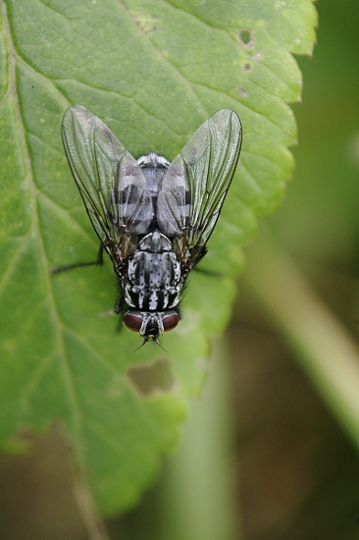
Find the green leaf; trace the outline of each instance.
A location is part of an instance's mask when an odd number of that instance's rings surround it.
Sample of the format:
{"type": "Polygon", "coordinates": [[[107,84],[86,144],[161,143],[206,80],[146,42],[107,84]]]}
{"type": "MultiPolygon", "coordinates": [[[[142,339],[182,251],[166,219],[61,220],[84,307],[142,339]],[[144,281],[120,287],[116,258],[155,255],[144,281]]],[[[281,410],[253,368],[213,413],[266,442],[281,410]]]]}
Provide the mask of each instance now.
{"type": "Polygon", "coordinates": [[[92,490],[101,511],[108,514],[133,504],[158,470],[159,454],[171,450],[178,437],[178,429],[185,416],[188,396],[197,394],[205,378],[209,334],[222,332],[228,318],[234,293],[234,278],[242,267],[240,248],[256,231],[256,214],[262,215],[276,208],[294,163],[287,147],[296,141],[296,127],[291,109],[284,103],[300,98],[301,74],[290,52],[310,53],[314,38],[315,12],[310,0],[185,1],[107,0],[10,0],[2,2],[2,16],[0,72],[1,194],[0,268],[1,366],[0,393],[2,405],[0,435],[3,446],[11,444],[10,437],[24,427],[44,433],[54,420],[60,421],[87,473],[92,490]],[[98,240],[90,224],[66,162],[60,136],[61,118],[68,105],[81,103],[106,122],[130,152],[137,156],[153,148],[172,160],[203,121],[221,107],[231,107],[240,115],[245,132],[241,161],[202,268],[223,273],[222,279],[195,272],[183,301],[183,320],[178,329],[163,339],[166,352],[150,344],[134,352],[140,343],[138,336],[127,331],[116,333],[116,319],[105,315],[113,307],[117,289],[109,261],[102,269],[89,267],[53,276],[49,270],[58,266],[96,259],[98,240]],[[144,373],[133,369],[144,364],[154,367],[156,391],[139,392],[144,373]]]}

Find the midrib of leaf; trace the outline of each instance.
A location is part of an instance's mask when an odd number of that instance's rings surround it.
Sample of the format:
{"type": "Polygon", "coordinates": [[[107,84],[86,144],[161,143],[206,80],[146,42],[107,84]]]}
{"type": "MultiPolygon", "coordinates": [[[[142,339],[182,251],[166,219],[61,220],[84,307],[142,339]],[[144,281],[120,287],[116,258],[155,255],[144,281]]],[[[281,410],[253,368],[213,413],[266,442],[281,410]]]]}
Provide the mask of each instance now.
{"type": "Polygon", "coordinates": [[[23,157],[28,174],[25,178],[28,180],[30,204],[33,218],[32,231],[36,234],[38,251],[43,271],[43,279],[48,293],[48,297],[52,320],[55,326],[55,334],[61,359],[61,365],[64,382],[72,412],[72,429],[78,452],[85,458],[85,452],[81,434],[81,419],[80,409],[77,404],[75,388],[71,379],[69,365],[63,335],[61,329],[62,325],[57,312],[55,300],[51,284],[43,240],[39,223],[37,208],[37,189],[35,185],[31,160],[26,139],[25,128],[22,118],[20,105],[17,93],[16,76],[16,60],[21,57],[18,55],[12,38],[11,27],[5,2],[2,2],[2,10],[4,25],[4,29],[7,39],[9,67],[9,87],[6,93],[6,97],[13,99],[18,130],[19,140],[23,157]]]}

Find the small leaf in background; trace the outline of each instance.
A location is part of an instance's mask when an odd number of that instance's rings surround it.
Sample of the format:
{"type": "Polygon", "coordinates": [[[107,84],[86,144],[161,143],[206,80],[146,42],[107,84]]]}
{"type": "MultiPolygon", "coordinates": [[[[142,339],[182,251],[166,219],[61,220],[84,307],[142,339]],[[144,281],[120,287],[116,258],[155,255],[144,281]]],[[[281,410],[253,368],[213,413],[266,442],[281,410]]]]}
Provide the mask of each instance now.
{"type": "Polygon", "coordinates": [[[2,3],[0,132],[1,194],[0,270],[1,364],[0,394],[3,407],[0,424],[3,445],[21,428],[45,432],[55,419],[60,421],[87,473],[98,507],[107,515],[132,505],[158,469],[159,453],[171,450],[178,437],[178,429],[185,417],[188,397],[197,394],[205,378],[204,358],[208,355],[208,335],[220,332],[228,320],[236,276],[242,266],[240,247],[255,233],[256,217],[272,211],[280,200],[294,163],[287,147],[297,141],[293,113],[285,102],[300,99],[301,74],[290,52],[310,54],[314,39],[315,11],[310,0],[223,2],[210,0],[205,3],[142,1],[38,0],[10,0],[2,3]],[[51,277],[50,270],[57,266],[96,260],[98,244],[66,162],[60,135],[61,118],[67,107],[75,102],[85,106],[107,123],[129,151],[138,156],[152,149],[172,160],[203,121],[221,107],[233,107],[243,122],[244,142],[240,164],[217,227],[209,243],[209,252],[200,267],[225,274],[222,279],[194,273],[183,301],[183,320],[178,329],[164,338],[165,352],[149,344],[134,353],[140,338],[126,331],[116,333],[117,320],[105,314],[114,306],[117,290],[110,262],[102,268],[89,267],[51,277]],[[153,383],[160,389],[142,394],[130,369],[166,359],[171,385],[161,386],[160,375],[153,383]]]}

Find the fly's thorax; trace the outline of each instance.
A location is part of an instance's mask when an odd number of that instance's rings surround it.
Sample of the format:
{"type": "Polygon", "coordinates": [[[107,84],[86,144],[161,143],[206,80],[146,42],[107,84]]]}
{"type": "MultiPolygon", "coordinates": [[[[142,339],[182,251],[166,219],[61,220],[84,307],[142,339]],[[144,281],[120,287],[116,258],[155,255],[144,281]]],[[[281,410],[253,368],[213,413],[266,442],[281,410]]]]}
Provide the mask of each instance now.
{"type": "Polygon", "coordinates": [[[183,282],[181,267],[181,263],[177,256],[173,250],[171,241],[164,235],[156,231],[147,235],[140,241],[138,250],[135,253],[128,261],[127,272],[123,282],[123,290],[126,303],[130,306],[145,311],[161,311],[175,307],[179,302],[179,298],[183,282]]]}
{"type": "Polygon", "coordinates": [[[168,252],[173,252],[173,248],[171,240],[166,236],[158,231],[155,231],[148,234],[140,241],[138,246],[138,250],[158,254],[168,252]]]}
{"type": "Polygon", "coordinates": [[[158,337],[167,331],[169,331],[175,328],[179,322],[180,318],[180,313],[176,310],[170,310],[162,312],[157,312],[153,313],[144,311],[128,310],[124,315],[123,322],[128,329],[138,332],[147,341],[151,339],[156,341],[158,337]]]}

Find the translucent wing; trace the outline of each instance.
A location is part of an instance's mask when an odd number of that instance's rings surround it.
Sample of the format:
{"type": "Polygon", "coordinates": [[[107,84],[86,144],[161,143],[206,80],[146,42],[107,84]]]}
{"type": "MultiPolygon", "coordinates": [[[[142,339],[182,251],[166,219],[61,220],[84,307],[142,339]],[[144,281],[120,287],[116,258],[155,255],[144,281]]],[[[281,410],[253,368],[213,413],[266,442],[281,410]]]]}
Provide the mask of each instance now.
{"type": "Polygon", "coordinates": [[[236,113],[230,109],[222,109],[209,118],[194,134],[178,156],[174,160],[165,175],[158,198],[157,211],[157,221],[162,232],[171,237],[178,237],[177,244],[179,248],[181,257],[186,258],[185,252],[189,251],[189,266],[194,265],[199,255],[203,250],[215,226],[236,168],[240,153],[242,134],[241,123],[236,113]]]}
{"type": "Polygon", "coordinates": [[[64,116],[62,126],[62,135],[64,147],[69,164],[92,224],[102,243],[110,254],[125,258],[130,236],[146,233],[153,216],[153,209],[151,197],[144,175],[136,161],[104,123],[83,106],[75,105],[67,110],[64,116]]]}

